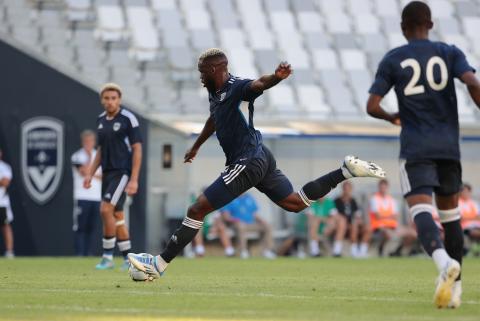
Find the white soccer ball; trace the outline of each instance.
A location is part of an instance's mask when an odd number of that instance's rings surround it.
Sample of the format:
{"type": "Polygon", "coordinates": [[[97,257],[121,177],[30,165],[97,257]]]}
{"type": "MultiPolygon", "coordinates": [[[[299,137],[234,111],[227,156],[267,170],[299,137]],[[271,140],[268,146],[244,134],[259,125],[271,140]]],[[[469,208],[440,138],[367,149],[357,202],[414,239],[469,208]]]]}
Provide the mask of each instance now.
{"type": "Polygon", "coordinates": [[[129,270],[129,274],[133,281],[146,281],[144,282],[153,281],[154,279],[154,278],[146,273],[138,269],[131,264],[130,265],[129,270]]]}

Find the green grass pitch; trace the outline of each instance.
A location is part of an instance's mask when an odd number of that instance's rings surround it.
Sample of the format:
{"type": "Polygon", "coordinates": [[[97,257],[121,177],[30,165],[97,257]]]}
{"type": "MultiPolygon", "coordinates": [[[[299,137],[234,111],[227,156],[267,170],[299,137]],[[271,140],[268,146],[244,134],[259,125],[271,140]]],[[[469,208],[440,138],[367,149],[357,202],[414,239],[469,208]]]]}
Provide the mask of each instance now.
{"type": "Polygon", "coordinates": [[[131,281],[127,273],[118,270],[106,271],[96,271],[92,268],[98,259],[62,258],[18,258],[14,260],[0,260],[0,320],[175,320],[344,320],[366,321],[385,320],[467,320],[480,321],[480,260],[468,259],[464,265],[463,304],[459,310],[437,310],[432,303],[436,270],[432,262],[424,258],[355,260],[349,259],[280,259],[274,260],[252,259],[248,260],[217,258],[207,258],[194,260],[178,259],[173,262],[163,278],[152,283],[140,283],[131,281]]]}

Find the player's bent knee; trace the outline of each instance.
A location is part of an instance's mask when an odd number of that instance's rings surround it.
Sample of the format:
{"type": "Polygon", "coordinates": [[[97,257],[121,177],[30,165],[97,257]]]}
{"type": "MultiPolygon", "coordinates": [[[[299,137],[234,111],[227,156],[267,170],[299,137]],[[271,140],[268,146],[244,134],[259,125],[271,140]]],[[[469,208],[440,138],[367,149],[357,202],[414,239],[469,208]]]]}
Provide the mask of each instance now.
{"type": "Polygon", "coordinates": [[[208,214],[206,210],[200,205],[196,203],[189,207],[187,214],[188,217],[194,219],[198,221],[203,221],[204,217],[208,214]]]}

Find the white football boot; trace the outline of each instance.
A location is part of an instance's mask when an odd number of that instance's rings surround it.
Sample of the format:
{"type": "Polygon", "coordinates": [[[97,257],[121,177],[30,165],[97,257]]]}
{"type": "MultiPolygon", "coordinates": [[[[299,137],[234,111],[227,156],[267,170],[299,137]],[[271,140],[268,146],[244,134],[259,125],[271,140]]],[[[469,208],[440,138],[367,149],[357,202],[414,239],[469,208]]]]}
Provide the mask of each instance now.
{"type": "Polygon", "coordinates": [[[445,267],[440,273],[437,279],[437,284],[434,296],[434,304],[439,308],[447,308],[452,298],[452,293],[454,284],[456,279],[460,273],[461,269],[460,265],[457,261],[452,259],[445,267]]]}
{"type": "Polygon", "coordinates": [[[364,177],[385,178],[386,174],[384,170],[379,166],[375,163],[362,160],[355,156],[349,155],[345,157],[344,162],[341,168],[343,173],[346,178],[357,177],[364,177]]]}
{"type": "Polygon", "coordinates": [[[462,287],[461,280],[457,280],[459,281],[455,281],[455,282],[452,289],[452,294],[451,299],[448,305],[448,307],[453,309],[455,308],[459,308],[461,304],[462,287]]]}

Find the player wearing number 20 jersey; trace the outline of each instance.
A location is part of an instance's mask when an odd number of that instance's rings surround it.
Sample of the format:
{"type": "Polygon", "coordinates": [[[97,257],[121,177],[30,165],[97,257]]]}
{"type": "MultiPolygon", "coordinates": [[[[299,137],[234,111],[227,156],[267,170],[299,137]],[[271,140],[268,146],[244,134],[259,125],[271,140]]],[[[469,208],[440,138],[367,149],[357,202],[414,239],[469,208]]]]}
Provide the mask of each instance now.
{"type": "Polygon", "coordinates": [[[474,74],[475,70],[469,65],[460,49],[443,43],[430,41],[428,37],[433,25],[430,9],[426,3],[419,1],[412,1],[403,8],[401,28],[408,44],[392,50],[380,62],[367,104],[367,112],[373,117],[385,120],[402,127],[400,138],[401,145],[400,156],[400,181],[412,218],[416,225],[419,239],[424,249],[433,259],[439,272],[434,298],[435,305],[440,308],[458,308],[461,303],[462,284],[460,278],[463,247],[463,237],[460,221],[460,212],[458,206],[458,195],[462,180],[462,171],[460,162],[458,114],[454,78],[460,79],[467,87],[476,105],[480,107],[480,83],[474,74]],[[400,112],[392,114],[385,111],[380,104],[382,97],[394,86],[400,112]],[[433,194],[445,235],[444,243],[431,214],[436,210],[433,205],[433,194]]]}
{"type": "Polygon", "coordinates": [[[402,126],[400,159],[460,159],[459,142],[459,128],[456,96],[454,78],[459,78],[463,73],[474,70],[468,63],[462,51],[454,46],[439,42],[434,42],[427,39],[414,39],[405,45],[392,50],[386,54],[379,66],[374,82],[369,91],[372,94],[383,96],[394,86],[398,101],[400,117],[402,126]]]}

